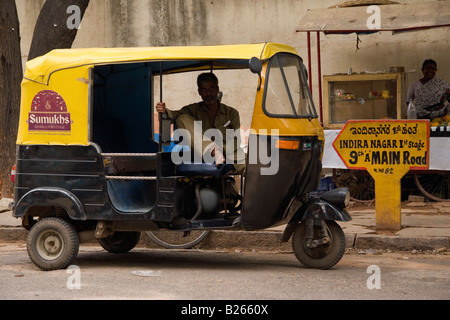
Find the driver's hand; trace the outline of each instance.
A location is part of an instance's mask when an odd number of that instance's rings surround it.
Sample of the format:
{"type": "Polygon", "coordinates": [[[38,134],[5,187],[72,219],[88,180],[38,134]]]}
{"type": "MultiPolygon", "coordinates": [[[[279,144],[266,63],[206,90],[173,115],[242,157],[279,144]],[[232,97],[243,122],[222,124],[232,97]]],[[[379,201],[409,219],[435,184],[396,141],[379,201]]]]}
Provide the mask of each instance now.
{"type": "Polygon", "coordinates": [[[225,158],[221,149],[216,147],[214,149],[213,147],[211,154],[215,159],[216,166],[218,166],[224,163],[225,163],[225,158]]]}
{"type": "Polygon", "coordinates": [[[166,107],[164,102],[159,102],[156,104],[156,108],[157,112],[161,113],[165,113],[166,111],[166,107]]]}

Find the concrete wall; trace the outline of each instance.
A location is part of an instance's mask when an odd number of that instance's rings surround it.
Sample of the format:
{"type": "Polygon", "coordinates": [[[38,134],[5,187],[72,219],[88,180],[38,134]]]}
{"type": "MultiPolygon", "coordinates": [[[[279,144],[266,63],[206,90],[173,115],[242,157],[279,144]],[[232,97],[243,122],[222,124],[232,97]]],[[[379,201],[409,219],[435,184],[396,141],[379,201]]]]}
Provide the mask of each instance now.
{"type": "MultiPolygon", "coordinates": [[[[168,0],[91,0],[73,47],[105,47],[209,45],[273,41],[287,43],[296,48],[307,64],[307,50],[306,33],[296,33],[300,20],[308,9],[327,8],[343,1],[338,0],[168,0]]],[[[430,30],[410,32],[393,35],[388,32],[360,36],[359,50],[356,49],[357,39],[356,34],[342,35],[321,35],[322,74],[344,73],[351,67],[354,72],[388,70],[390,66],[404,66],[406,70],[415,70],[407,74],[407,84],[421,77],[420,69],[424,59],[433,58],[438,62],[438,76],[450,82],[450,66],[447,62],[450,50],[450,27],[430,30]]],[[[22,44],[25,61],[29,47],[35,22],[44,0],[16,0],[21,24],[22,44]]],[[[312,37],[312,60],[313,92],[314,99],[318,107],[316,54],[317,53],[315,33],[312,37]]],[[[252,105],[245,97],[233,97],[227,102],[232,105],[239,104],[252,105]]],[[[198,98],[194,89],[182,94],[187,103],[198,98]]],[[[226,97],[235,95],[236,89],[230,86],[225,93],[226,97]]],[[[401,3],[413,3],[421,0],[397,0],[401,3]]],[[[222,84],[232,83],[232,79],[224,78],[222,84]]],[[[176,82],[176,86],[183,85],[185,81],[176,82]]],[[[185,79],[194,85],[193,78],[185,79]]]]}

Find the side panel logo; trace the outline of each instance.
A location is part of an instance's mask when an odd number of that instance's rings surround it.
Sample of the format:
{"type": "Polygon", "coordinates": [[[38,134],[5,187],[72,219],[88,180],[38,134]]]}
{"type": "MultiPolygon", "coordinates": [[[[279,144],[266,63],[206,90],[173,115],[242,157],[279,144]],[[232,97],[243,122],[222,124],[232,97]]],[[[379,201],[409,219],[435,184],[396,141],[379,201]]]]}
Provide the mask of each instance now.
{"type": "Polygon", "coordinates": [[[64,132],[71,131],[71,118],[64,100],[58,93],[50,90],[45,90],[37,93],[33,99],[27,122],[29,126],[29,131],[62,131],[64,132]]]}

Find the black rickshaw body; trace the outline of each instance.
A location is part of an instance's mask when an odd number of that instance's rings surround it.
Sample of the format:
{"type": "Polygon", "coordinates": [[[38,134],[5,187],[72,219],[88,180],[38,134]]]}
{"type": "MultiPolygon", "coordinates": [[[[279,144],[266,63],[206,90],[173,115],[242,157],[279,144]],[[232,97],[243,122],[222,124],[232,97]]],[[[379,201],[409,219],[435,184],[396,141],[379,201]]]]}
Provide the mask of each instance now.
{"type": "MultiPolygon", "coordinates": [[[[29,230],[41,220],[50,217],[62,218],[71,221],[77,233],[92,232],[98,240],[120,231],[141,231],[163,229],[186,231],[197,229],[233,229],[256,230],[287,223],[291,227],[308,218],[345,221],[350,219],[344,208],[344,194],[330,199],[310,198],[309,193],[318,189],[324,143],[324,137],[307,84],[305,67],[294,48],[279,44],[266,44],[206,47],[148,48],[125,49],[57,50],[29,62],[22,85],[22,96],[17,151],[14,203],[14,216],[23,219],[23,226],[29,230]],[[170,119],[159,119],[159,130],[155,124],[153,108],[155,101],[155,78],[159,78],[161,95],[165,75],[204,70],[211,71],[228,69],[255,72],[255,101],[245,160],[246,168],[244,175],[235,175],[233,164],[173,163],[174,142],[170,140],[170,119]],[[240,182],[241,188],[231,201],[225,193],[225,185],[232,180],[240,182]]],[[[286,232],[285,241],[292,232],[286,232]]]]}

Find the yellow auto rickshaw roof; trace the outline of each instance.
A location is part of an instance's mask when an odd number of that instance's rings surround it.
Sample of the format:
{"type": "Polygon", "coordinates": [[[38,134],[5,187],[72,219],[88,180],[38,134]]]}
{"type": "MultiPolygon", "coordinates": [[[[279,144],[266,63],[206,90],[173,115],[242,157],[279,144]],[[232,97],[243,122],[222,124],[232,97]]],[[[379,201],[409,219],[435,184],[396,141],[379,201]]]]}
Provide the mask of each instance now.
{"type": "Polygon", "coordinates": [[[260,43],[258,44],[222,45],[216,46],[189,46],[155,47],[119,48],[99,48],[77,49],[60,49],[54,50],[43,56],[39,57],[27,62],[24,78],[44,84],[48,82],[49,76],[55,71],[87,65],[114,63],[146,61],[183,60],[243,59],[249,59],[253,57],[257,57],[262,60],[266,60],[279,52],[285,52],[298,55],[297,51],[292,47],[284,44],[276,43],[260,43]]]}

